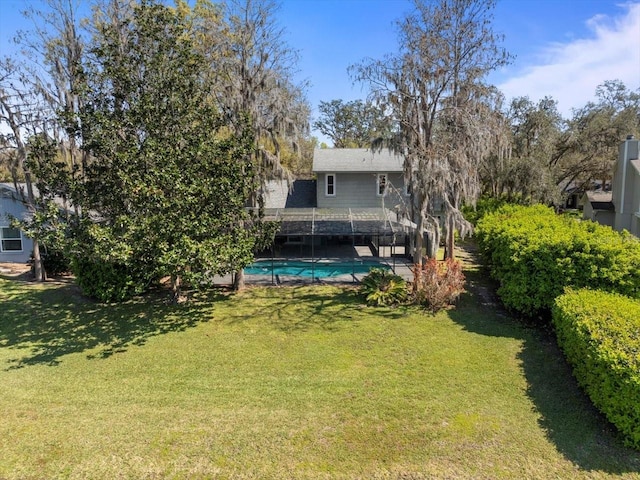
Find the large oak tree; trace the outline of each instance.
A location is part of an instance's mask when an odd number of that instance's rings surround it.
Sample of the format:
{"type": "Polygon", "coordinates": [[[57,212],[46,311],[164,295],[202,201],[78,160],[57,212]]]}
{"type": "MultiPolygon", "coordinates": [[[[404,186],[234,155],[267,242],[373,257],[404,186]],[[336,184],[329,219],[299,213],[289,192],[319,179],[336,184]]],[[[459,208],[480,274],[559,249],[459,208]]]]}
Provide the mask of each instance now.
{"type": "Polygon", "coordinates": [[[413,198],[413,217],[416,224],[414,259],[415,263],[422,262],[423,234],[427,234],[427,255],[434,256],[439,244],[443,226],[447,235],[448,255],[453,255],[453,238],[456,230],[464,234],[470,227],[459,212],[463,202],[474,203],[480,189],[478,170],[482,158],[489,153],[493,138],[491,124],[494,118],[495,92],[485,84],[486,76],[509,60],[507,53],[498,45],[500,38],[492,31],[490,15],[495,2],[482,0],[448,0],[432,1],[414,0],[414,11],[399,22],[400,51],[381,60],[364,62],[351,68],[355,78],[370,84],[373,98],[386,110],[392,112],[401,129],[390,145],[405,157],[404,167],[406,180],[410,185],[413,198]]]}

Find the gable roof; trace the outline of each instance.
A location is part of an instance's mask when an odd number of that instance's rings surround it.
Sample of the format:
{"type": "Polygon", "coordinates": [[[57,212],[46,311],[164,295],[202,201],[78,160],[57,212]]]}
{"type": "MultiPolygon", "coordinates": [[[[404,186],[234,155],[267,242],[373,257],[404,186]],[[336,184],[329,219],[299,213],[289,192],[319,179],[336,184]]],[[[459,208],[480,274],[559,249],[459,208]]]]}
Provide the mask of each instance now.
{"type": "Polygon", "coordinates": [[[403,172],[403,158],[386,149],[377,152],[373,152],[368,149],[335,149],[317,149],[314,151],[313,168],[313,172],[403,172]]]}
{"type": "Polygon", "coordinates": [[[7,198],[18,201],[23,202],[20,196],[12,184],[6,183],[0,183],[0,198],[7,198]]]}
{"type": "Polygon", "coordinates": [[[585,193],[587,200],[591,205],[594,210],[603,210],[614,211],[614,205],[612,202],[612,192],[588,191],[585,193]]]}

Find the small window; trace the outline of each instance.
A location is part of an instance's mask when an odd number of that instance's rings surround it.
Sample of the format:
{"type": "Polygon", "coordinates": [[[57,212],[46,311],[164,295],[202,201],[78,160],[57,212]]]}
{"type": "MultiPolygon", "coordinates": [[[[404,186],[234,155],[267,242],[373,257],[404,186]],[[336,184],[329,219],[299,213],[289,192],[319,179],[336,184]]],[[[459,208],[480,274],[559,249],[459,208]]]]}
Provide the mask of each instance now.
{"type": "Polygon", "coordinates": [[[21,252],[23,249],[21,232],[17,229],[6,227],[2,227],[0,230],[0,250],[6,252],[21,252]]]}
{"type": "Polygon", "coordinates": [[[405,196],[410,196],[411,194],[411,185],[409,182],[405,182],[403,192],[405,196]]]}
{"type": "Polygon", "coordinates": [[[326,174],[326,181],[325,183],[326,187],[326,191],[325,189],[326,196],[335,196],[336,194],[336,179],[335,174],[326,174]]]}
{"type": "Polygon", "coordinates": [[[387,174],[378,174],[377,177],[377,194],[378,196],[382,196],[386,195],[387,191],[387,174]]]}

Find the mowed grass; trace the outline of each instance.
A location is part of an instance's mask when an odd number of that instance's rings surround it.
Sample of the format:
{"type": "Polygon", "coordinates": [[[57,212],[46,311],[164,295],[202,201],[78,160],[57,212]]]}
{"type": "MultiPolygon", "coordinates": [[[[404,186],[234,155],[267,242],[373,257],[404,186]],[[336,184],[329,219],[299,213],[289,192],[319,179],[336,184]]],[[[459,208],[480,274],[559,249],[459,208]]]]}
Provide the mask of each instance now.
{"type": "Polygon", "coordinates": [[[169,305],[159,297],[118,305],[99,305],[82,298],[71,285],[49,284],[42,286],[0,279],[0,479],[140,479],[257,478],[261,479],[580,478],[640,478],[640,453],[624,448],[613,430],[578,389],[552,338],[515,321],[468,292],[455,309],[433,316],[415,308],[365,308],[354,289],[324,286],[250,289],[239,295],[210,294],[181,305],[169,305]]]}

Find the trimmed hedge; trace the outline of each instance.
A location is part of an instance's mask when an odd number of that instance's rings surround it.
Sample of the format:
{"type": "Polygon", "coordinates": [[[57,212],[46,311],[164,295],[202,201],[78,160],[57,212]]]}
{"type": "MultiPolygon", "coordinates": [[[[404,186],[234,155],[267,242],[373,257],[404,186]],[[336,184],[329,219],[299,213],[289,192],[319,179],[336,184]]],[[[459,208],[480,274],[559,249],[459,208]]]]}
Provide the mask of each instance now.
{"type": "Polygon", "coordinates": [[[617,294],[583,289],[568,292],[555,299],[552,316],[559,344],[573,368],[574,375],[594,404],[623,434],[628,445],[640,450],[640,302],[617,294]]]}
{"type": "Polygon", "coordinates": [[[608,227],[555,214],[553,209],[540,205],[526,207],[509,205],[483,217],[478,223],[476,234],[480,248],[491,268],[491,274],[500,284],[498,293],[506,307],[531,317],[545,315],[551,310],[555,298],[561,294],[567,286],[591,288],[614,292],[640,299],[640,241],[626,232],[620,233],[608,227]]]}

